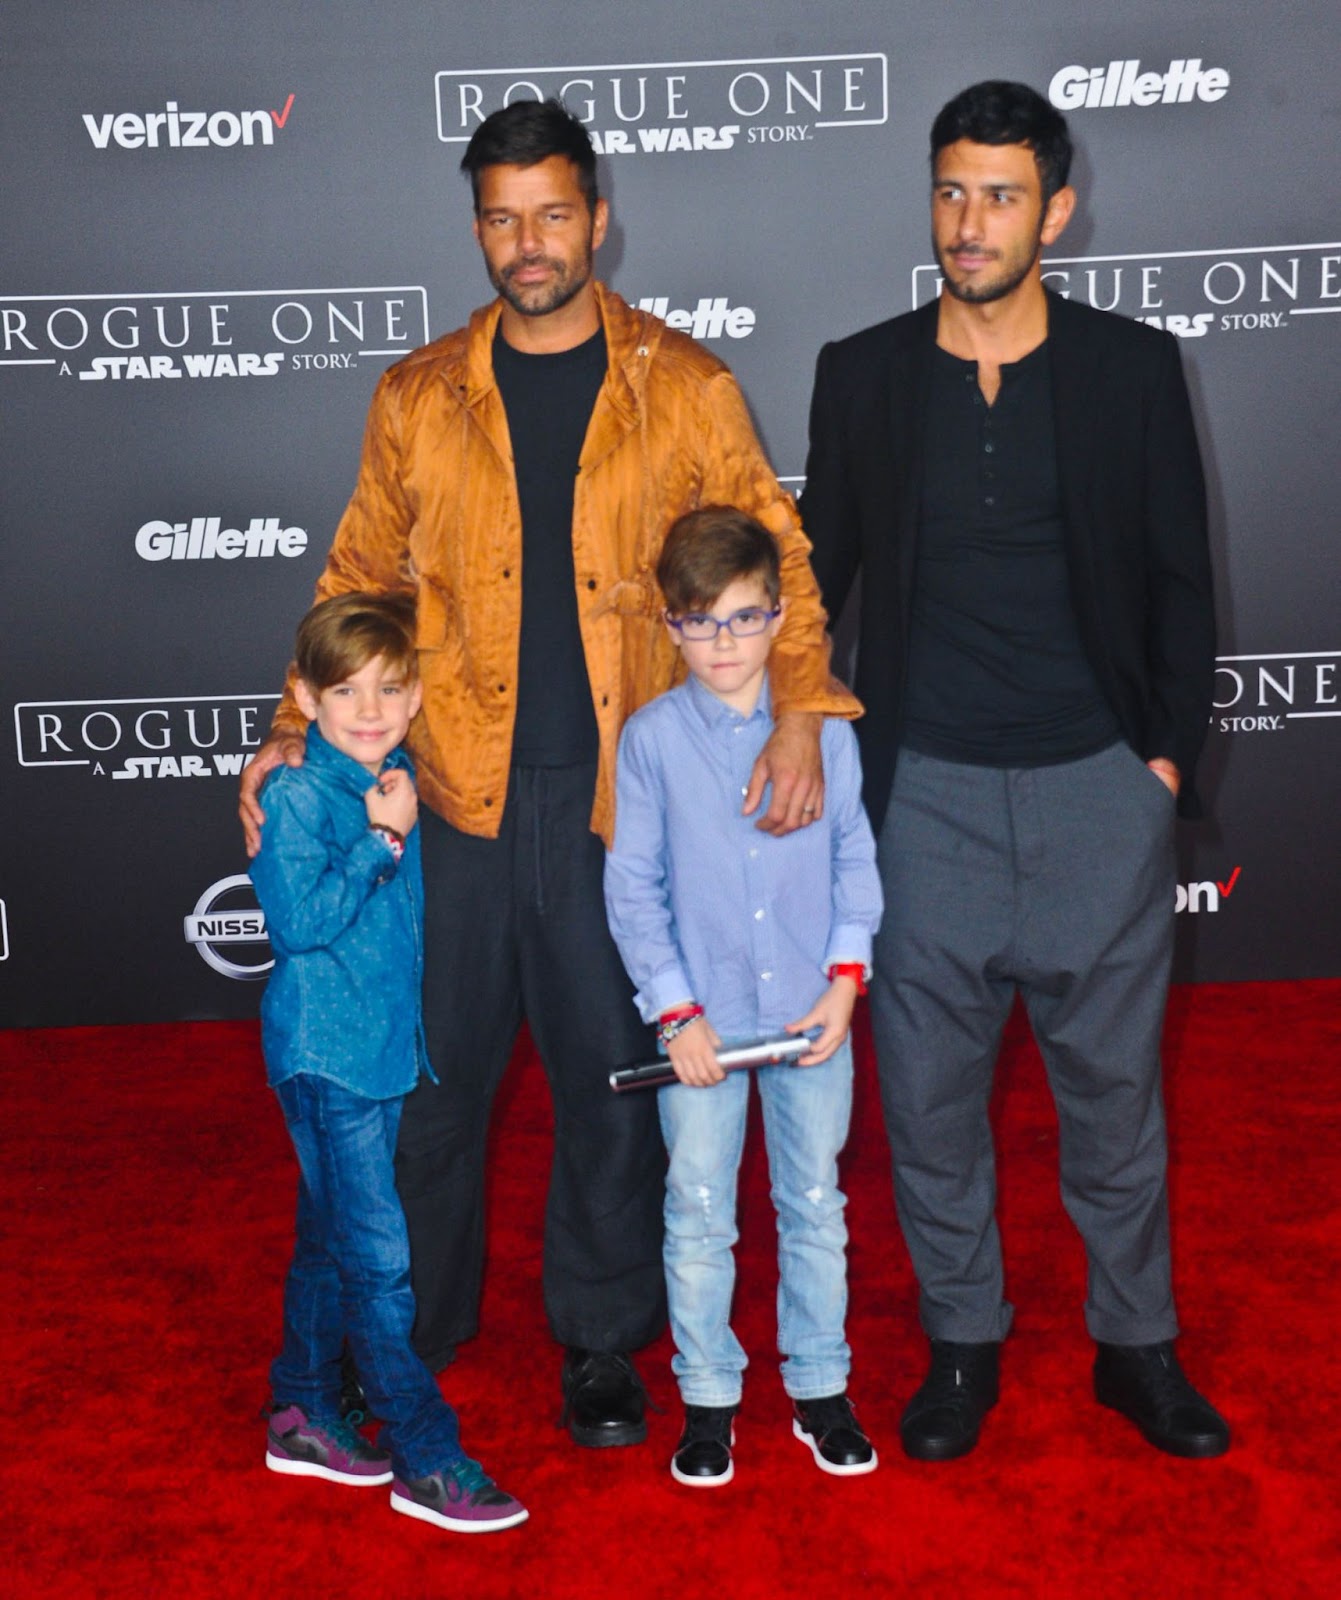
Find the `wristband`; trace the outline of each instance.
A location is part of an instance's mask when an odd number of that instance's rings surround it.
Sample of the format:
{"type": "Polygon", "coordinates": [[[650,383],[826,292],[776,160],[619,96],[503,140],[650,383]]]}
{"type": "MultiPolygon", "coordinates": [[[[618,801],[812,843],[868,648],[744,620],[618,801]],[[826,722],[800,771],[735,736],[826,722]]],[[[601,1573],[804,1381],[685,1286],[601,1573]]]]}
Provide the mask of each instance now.
{"type": "Polygon", "coordinates": [[[831,983],[838,977],[847,977],[855,983],[858,996],[864,996],[868,992],[864,966],[860,963],[840,963],[831,964],[827,969],[827,976],[831,983]]]}
{"type": "Polygon", "coordinates": [[[368,831],[381,840],[390,850],[396,862],[400,861],[404,853],[405,847],[405,840],[403,835],[397,830],[387,824],[375,823],[370,823],[368,831]]]}
{"type": "Polygon", "coordinates": [[[668,1044],[688,1027],[704,1016],[703,1008],[696,1004],[688,1004],[663,1013],[660,1018],[657,1030],[658,1040],[663,1046],[668,1044]]]}

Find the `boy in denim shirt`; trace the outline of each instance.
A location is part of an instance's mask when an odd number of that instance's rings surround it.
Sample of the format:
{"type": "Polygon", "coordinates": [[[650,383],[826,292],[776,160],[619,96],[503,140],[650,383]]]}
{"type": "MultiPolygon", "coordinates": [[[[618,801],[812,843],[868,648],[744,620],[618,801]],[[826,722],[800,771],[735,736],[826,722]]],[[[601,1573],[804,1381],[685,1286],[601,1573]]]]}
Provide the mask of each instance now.
{"type": "Polygon", "coordinates": [[[278,1096],[300,1166],[295,1250],[285,1287],[283,1348],[272,1366],[266,1462],[273,1471],[360,1486],[390,1483],[392,1509],[457,1532],[487,1532],[513,1526],[528,1517],[521,1504],[498,1488],[461,1449],[456,1416],[409,1342],[414,1318],[407,1229],[395,1185],[393,1163],[402,1101],[428,1066],[420,1022],[423,902],[413,767],[400,745],[420,704],[412,599],[347,593],[315,606],[299,625],[295,696],[309,723],[304,763],[275,770],[265,785],[262,848],[250,869],[276,958],[260,1014],[269,1081],[278,1096]],[[340,1418],[341,1352],[346,1338],[373,1410],[383,1423],[376,1448],[340,1418]]]}
{"type": "Polygon", "coordinates": [[[778,549],[769,531],[739,510],[711,506],[678,519],[667,537],[657,568],[667,620],[690,679],[632,716],[619,745],[615,839],[606,866],[606,911],[645,1020],[656,1023],[679,1082],[659,1090],[659,1111],[668,1154],[665,1261],[677,1377],[686,1409],[685,1429],[671,1464],[672,1477],[690,1486],[717,1487],[732,1480],[733,1425],[746,1358],[728,1323],[734,1283],[735,1197],[752,1073],[724,1074],[714,1053],[723,1040],[820,1030],[800,1062],[757,1071],[779,1233],[778,1337],[784,1387],[793,1404],[793,1430],[825,1473],[851,1475],[873,1471],[878,1461],[848,1402],[844,1198],[837,1186],[837,1157],[846,1141],[851,1106],[852,1058],[847,1036],[853,1005],[864,984],[882,904],[871,831],[862,807],[856,739],[846,722],[825,720],[821,746],[826,784],[823,814],[799,831],[778,838],[759,831],[740,809],[753,762],[772,730],[767,663],[780,615],[778,549]]]}

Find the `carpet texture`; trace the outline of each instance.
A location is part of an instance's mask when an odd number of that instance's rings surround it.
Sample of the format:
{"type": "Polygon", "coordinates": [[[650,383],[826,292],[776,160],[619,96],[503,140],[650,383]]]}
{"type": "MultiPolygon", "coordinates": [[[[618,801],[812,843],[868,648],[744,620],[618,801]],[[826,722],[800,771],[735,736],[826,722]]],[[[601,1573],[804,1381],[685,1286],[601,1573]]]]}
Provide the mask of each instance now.
{"type": "Polygon", "coordinates": [[[956,1464],[922,1465],[902,1457],[896,1424],[925,1361],[911,1276],[896,1225],[867,1031],[859,1016],[857,1106],[843,1177],[850,1199],[852,1392],[882,1460],[875,1475],[842,1481],[823,1476],[791,1434],[774,1351],[775,1236],[757,1118],[745,1154],[736,1326],[751,1357],[731,1487],[711,1493],[678,1487],[666,1470],[681,1422],[665,1338],[638,1357],[655,1403],[647,1446],[580,1452],[557,1427],[559,1354],[545,1332],[539,1287],[541,1206],[548,1161],[549,1109],[543,1074],[523,1039],[500,1099],[495,1126],[483,1332],[442,1376],[469,1450],[531,1509],[528,1525],[487,1538],[461,1538],[391,1514],[385,1493],[275,1476],[263,1469],[263,1405],[289,1247],[296,1171],[250,1023],[10,1033],[0,1038],[4,1104],[0,1149],[0,1354],[9,1421],[0,1461],[5,1527],[0,1593],[23,1597],[341,1595],[762,1600],[918,1592],[954,1597],[1313,1597],[1341,1591],[1341,1524],[1333,1448],[1341,1423],[1335,1351],[1341,1247],[1341,981],[1175,989],[1166,1032],[1175,1257],[1185,1367],[1232,1421],[1236,1446],[1221,1461],[1184,1463],[1153,1452],[1127,1423],[1093,1404],[1082,1315],[1083,1254],[1057,1197],[1055,1121],[1038,1057],[1017,1014],[1010,1027],[997,1093],[1002,1228],[1017,1326],[1002,1355],[1002,1398],[975,1453],[956,1464]]]}

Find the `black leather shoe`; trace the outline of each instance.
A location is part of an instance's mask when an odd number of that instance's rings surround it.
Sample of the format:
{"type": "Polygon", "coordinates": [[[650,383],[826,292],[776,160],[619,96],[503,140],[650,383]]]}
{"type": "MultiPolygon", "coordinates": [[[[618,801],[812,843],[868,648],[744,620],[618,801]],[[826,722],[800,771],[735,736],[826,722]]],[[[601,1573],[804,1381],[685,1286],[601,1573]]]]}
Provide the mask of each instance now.
{"type": "Polygon", "coordinates": [[[564,1402],[560,1425],[566,1425],[575,1443],[594,1448],[632,1445],[646,1440],[646,1392],[629,1356],[570,1347],[566,1352],[561,1377],[564,1402]]]}
{"type": "Polygon", "coordinates": [[[1169,1454],[1186,1458],[1218,1457],[1230,1448],[1230,1430],[1224,1419],[1192,1385],[1183,1372],[1170,1342],[1141,1346],[1120,1346],[1099,1342],[1094,1367],[1094,1388],[1097,1401],[1131,1420],[1150,1444],[1169,1454]]]}
{"type": "Polygon", "coordinates": [[[819,1469],[834,1476],[860,1475],[874,1471],[879,1463],[876,1453],[856,1418],[846,1392],[807,1401],[793,1401],[793,1435],[809,1446],[819,1469]]]}
{"type": "Polygon", "coordinates": [[[733,1420],[736,1407],[713,1408],[687,1405],[683,1433],[670,1466],[671,1475],[677,1481],[688,1486],[713,1488],[725,1485],[733,1479],[734,1471],[731,1448],[734,1444],[733,1420]]]}
{"type": "Polygon", "coordinates": [[[900,1427],[902,1445],[907,1456],[924,1461],[945,1461],[964,1456],[976,1446],[985,1414],[997,1403],[999,1391],[999,1343],[955,1343],[933,1339],[930,1343],[931,1359],[928,1375],[907,1406],[900,1427]]]}

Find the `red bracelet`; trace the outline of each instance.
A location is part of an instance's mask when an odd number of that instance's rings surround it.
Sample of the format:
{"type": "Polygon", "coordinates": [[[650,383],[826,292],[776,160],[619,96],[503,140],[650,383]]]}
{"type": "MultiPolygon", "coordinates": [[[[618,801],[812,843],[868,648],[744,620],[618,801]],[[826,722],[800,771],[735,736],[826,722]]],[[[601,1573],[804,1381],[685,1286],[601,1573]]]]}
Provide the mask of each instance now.
{"type": "Polygon", "coordinates": [[[865,977],[865,967],[860,963],[834,963],[828,967],[826,975],[831,982],[840,977],[847,977],[855,983],[859,997],[868,993],[865,977]]]}
{"type": "Polygon", "coordinates": [[[704,1015],[703,1008],[695,1002],[666,1011],[660,1015],[657,1031],[657,1037],[660,1044],[667,1046],[683,1031],[704,1015]]]}

